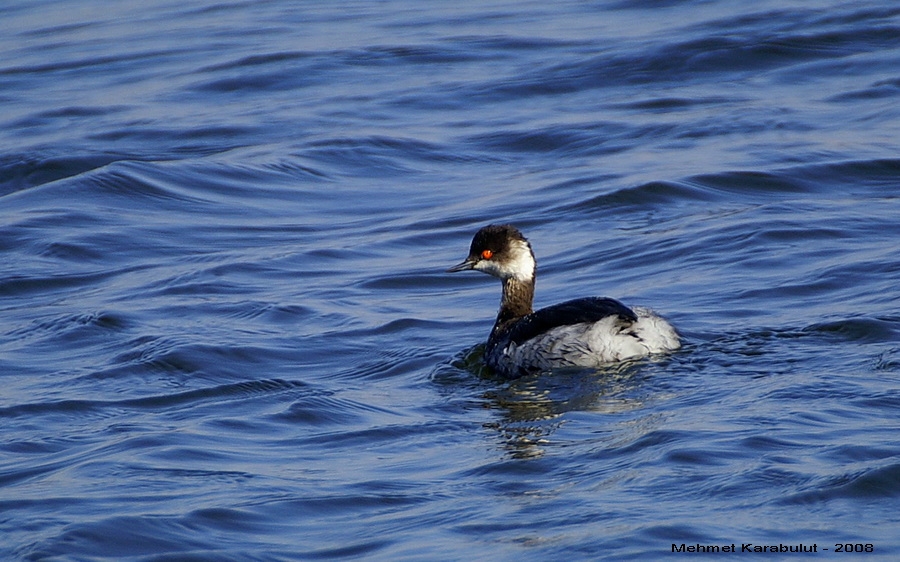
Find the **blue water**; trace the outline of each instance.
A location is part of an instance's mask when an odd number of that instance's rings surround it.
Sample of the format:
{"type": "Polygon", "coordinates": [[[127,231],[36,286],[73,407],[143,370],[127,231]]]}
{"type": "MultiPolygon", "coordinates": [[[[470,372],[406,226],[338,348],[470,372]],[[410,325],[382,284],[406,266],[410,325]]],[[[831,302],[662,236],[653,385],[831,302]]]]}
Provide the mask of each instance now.
{"type": "Polygon", "coordinates": [[[683,558],[671,545],[817,545],[817,558],[894,560],[900,549],[900,7],[890,0],[503,2],[381,2],[14,0],[3,5],[0,47],[0,560],[573,560],[683,558]],[[479,356],[499,303],[499,284],[484,275],[443,273],[465,256],[474,230],[490,222],[513,222],[529,236],[538,255],[537,305],[598,294],[653,308],[679,328],[686,346],[669,357],[506,382],[486,373],[479,356]],[[873,545],[869,554],[836,554],[842,543],[873,545]]]}

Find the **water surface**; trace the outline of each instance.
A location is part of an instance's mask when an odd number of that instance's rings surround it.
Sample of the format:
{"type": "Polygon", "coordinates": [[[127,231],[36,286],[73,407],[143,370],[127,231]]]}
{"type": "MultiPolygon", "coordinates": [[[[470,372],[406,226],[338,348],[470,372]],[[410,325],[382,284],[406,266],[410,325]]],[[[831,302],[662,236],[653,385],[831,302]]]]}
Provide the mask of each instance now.
{"type": "Polygon", "coordinates": [[[462,2],[143,2],[18,1],[5,8],[0,43],[0,384],[0,557],[19,560],[636,559],[672,557],[672,544],[817,544],[820,558],[840,557],[834,544],[874,545],[865,559],[894,559],[900,552],[896,506],[900,488],[900,309],[898,303],[900,217],[900,9],[891,2],[462,2]],[[479,354],[497,308],[500,286],[486,276],[443,273],[464,257],[474,230],[490,222],[514,222],[529,236],[539,257],[537,305],[599,294],[654,308],[680,329],[686,346],[674,355],[591,371],[560,372],[508,382],[489,376],[479,354]]]}

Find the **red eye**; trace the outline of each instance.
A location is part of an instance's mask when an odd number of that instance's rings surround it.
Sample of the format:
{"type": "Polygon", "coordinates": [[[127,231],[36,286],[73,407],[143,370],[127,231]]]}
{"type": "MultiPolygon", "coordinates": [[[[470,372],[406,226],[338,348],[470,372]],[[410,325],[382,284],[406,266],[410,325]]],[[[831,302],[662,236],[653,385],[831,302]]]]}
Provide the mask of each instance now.
{"type": "Polygon", "coordinates": [[[493,252],[490,250],[488,250],[487,249],[482,251],[481,256],[484,259],[489,260],[493,256],[493,252]]]}

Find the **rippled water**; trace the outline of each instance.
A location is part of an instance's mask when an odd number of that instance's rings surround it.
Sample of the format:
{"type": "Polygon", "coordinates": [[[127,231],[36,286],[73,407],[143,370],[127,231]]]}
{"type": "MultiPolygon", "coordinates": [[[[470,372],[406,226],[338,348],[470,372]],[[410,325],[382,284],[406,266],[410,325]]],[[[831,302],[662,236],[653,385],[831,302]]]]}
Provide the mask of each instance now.
{"type": "Polygon", "coordinates": [[[835,543],[873,545],[866,559],[892,559],[900,553],[897,506],[900,495],[900,316],[897,281],[900,277],[900,8],[888,1],[509,2],[221,2],[21,0],[4,7],[0,52],[0,311],[0,557],[21,560],[574,559],[682,558],[671,545],[816,544],[820,557],[837,557],[835,543]],[[479,356],[499,300],[499,285],[485,276],[443,273],[465,255],[473,231],[490,222],[513,222],[531,238],[539,259],[538,305],[591,294],[653,307],[679,327],[687,345],[667,358],[504,382],[484,371],[479,356]]]}

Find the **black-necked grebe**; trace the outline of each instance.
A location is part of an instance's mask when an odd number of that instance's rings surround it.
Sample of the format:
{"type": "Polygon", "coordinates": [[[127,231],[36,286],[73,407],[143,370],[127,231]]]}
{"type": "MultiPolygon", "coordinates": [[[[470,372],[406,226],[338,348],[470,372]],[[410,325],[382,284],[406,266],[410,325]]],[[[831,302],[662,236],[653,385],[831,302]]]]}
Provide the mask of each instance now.
{"type": "Polygon", "coordinates": [[[561,367],[595,367],[610,363],[677,349],[680,345],[679,336],[671,325],[648,309],[638,308],[631,309],[611,298],[591,297],[572,300],[536,311],[532,310],[536,264],[531,245],[518,229],[510,225],[491,225],[482,228],[475,234],[466,260],[447,271],[479,270],[500,279],[503,285],[500,309],[485,348],[485,363],[498,374],[511,378],[561,367]]]}

